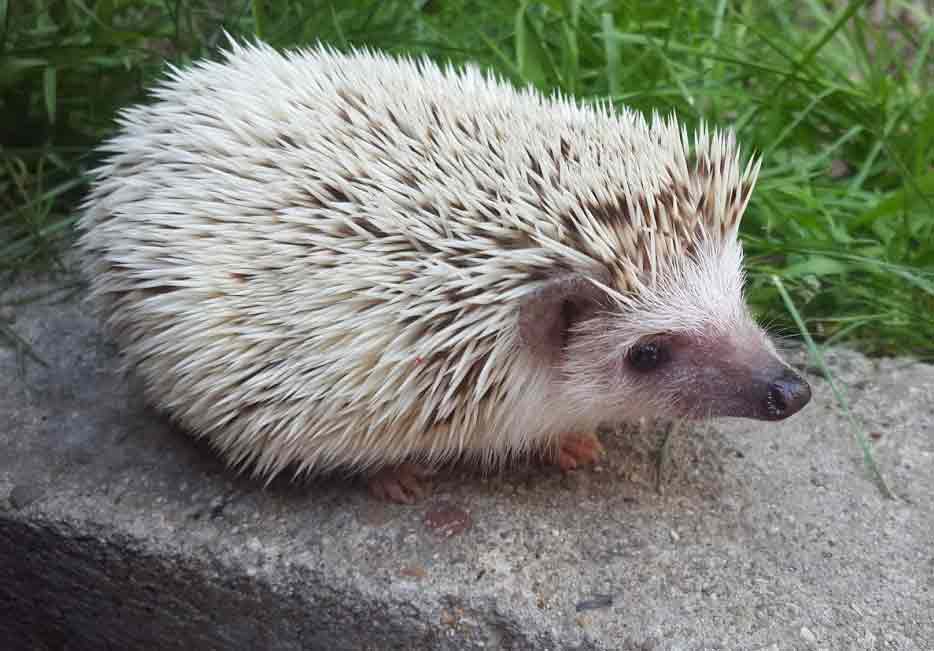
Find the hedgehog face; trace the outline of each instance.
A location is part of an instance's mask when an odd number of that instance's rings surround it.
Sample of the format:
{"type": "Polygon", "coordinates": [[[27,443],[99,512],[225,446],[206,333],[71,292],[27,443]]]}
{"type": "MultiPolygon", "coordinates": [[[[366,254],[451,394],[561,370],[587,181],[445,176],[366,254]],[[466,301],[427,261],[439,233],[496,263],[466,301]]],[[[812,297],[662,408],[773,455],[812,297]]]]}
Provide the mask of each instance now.
{"type": "Polygon", "coordinates": [[[526,341],[537,343],[530,350],[551,365],[560,396],[569,412],[608,421],[631,420],[639,417],[668,418],[742,417],[778,421],[794,414],[810,401],[810,386],[781,359],[770,339],[751,317],[743,299],[742,251],[735,241],[725,244],[700,245],[691,256],[674,262],[659,277],[666,279],[642,288],[641,294],[611,301],[585,278],[576,274],[555,280],[540,291],[523,311],[522,326],[526,341]]]}
{"type": "Polygon", "coordinates": [[[621,386],[625,386],[630,400],[635,396],[643,407],[643,413],[651,416],[710,417],[743,417],[764,420],[781,420],[799,411],[810,399],[809,385],[780,359],[763,333],[751,325],[745,332],[727,333],[721,331],[704,334],[677,332],[647,337],[629,348],[621,364],[615,369],[621,386]]]}

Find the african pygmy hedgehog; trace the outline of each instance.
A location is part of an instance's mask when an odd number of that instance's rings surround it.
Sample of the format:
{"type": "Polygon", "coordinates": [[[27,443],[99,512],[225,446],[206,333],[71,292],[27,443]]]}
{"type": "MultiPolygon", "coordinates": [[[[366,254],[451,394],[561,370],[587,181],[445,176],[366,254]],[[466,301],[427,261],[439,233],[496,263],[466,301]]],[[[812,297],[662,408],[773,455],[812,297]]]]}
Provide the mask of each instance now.
{"type": "Polygon", "coordinates": [[[809,385],[782,360],[745,306],[738,227],[760,167],[756,160],[742,168],[733,134],[700,128],[692,138],[675,120],[590,106],[513,87],[473,66],[462,70],[360,50],[345,55],[323,46],[281,54],[266,45],[233,44],[221,62],[200,62],[157,85],[153,103],[124,111],[85,204],[80,245],[96,306],[146,388],[147,398],[195,434],[207,438],[232,465],[269,478],[290,467],[298,474],[346,469],[370,475],[375,492],[405,502],[419,492],[417,469],[462,456],[488,464],[539,450],[554,450],[565,469],[592,458],[598,424],[644,417],[743,417],[778,421],[798,411],[811,399],[809,385]]]}

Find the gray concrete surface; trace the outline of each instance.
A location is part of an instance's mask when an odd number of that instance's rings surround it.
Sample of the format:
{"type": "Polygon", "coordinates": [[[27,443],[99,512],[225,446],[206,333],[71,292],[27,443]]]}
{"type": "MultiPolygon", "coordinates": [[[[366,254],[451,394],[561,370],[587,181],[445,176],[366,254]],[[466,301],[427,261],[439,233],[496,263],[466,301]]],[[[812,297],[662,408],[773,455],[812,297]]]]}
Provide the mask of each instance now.
{"type": "Polygon", "coordinates": [[[626,649],[934,649],[934,368],[901,360],[872,361],[841,349],[828,355],[862,422],[873,435],[876,455],[899,500],[886,500],[867,477],[848,423],[836,407],[825,381],[812,377],[816,399],[802,414],[781,425],[729,421],[674,435],[661,481],[656,481],[657,433],[641,432],[604,436],[610,454],[600,466],[570,475],[532,465],[486,480],[458,468],[439,477],[431,497],[413,508],[373,502],[358,483],[338,480],[297,485],[282,481],[268,487],[228,474],[207,446],[194,442],[141,404],[138,393],[116,374],[116,354],[80,305],[45,301],[4,313],[49,367],[0,348],[0,649],[626,649]]]}

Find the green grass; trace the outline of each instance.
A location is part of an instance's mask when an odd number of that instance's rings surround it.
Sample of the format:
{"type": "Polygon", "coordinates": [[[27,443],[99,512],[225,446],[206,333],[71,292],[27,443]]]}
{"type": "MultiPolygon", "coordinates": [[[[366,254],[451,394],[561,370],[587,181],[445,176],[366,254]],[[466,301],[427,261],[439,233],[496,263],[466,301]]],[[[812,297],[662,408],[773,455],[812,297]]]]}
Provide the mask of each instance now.
{"type": "Polygon", "coordinates": [[[57,268],[73,231],[76,205],[84,189],[84,174],[94,161],[93,145],[112,130],[115,110],[143,98],[146,85],[163,71],[166,60],[179,64],[213,53],[225,29],[236,35],[258,34],[278,47],[323,40],[341,47],[367,45],[396,52],[423,52],[440,59],[479,61],[516,81],[573,94],[587,101],[606,97],[643,111],[675,111],[691,126],[701,120],[735,128],[744,147],[762,152],[766,161],[742,229],[750,268],[749,301],[774,330],[792,336],[800,331],[795,315],[819,342],[848,344],[875,354],[908,354],[934,360],[934,96],[928,89],[934,87],[934,21],[905,2],[889,1],[880,23],[861,2],[758,0],[701,2],[564,0],[513,2],[497,0],[343,0],[339,1],[121,0],[0,0],[0,144],[0,280],[8,287],[26,270],[57,268]]]}

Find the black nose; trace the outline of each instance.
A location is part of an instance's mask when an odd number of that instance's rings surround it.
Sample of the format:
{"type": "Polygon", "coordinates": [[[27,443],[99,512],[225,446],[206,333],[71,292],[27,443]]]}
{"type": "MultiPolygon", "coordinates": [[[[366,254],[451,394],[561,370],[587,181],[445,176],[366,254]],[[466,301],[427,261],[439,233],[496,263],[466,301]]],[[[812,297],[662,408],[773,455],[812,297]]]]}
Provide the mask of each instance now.
{"type": "Polygon", "coordinates": [[[788,368],[784,370],[781,376],[769,384],[765,404],[767,418],[771,420],[782,420],[800,411],[811,400],[811,390],[809,384],[800,376],[788,368]]]}

